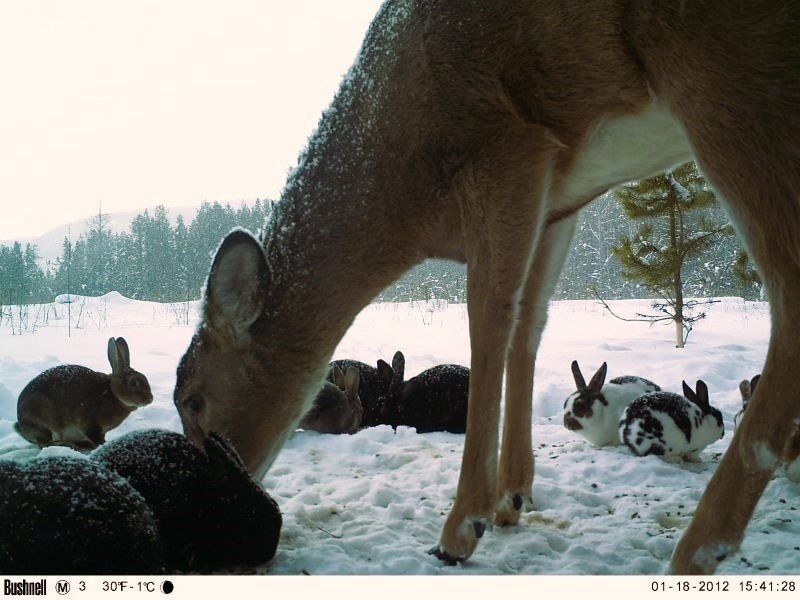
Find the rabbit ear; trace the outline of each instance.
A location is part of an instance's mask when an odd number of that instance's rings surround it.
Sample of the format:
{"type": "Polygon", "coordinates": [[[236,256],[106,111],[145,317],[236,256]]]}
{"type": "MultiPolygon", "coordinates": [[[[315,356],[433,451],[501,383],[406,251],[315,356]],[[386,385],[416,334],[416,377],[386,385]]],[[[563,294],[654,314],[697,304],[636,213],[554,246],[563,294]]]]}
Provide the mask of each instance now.
{"type": "Polygon", "coordinates": [[[125,339],[119,336],[116,340],[116,346],[117,352],[119,359],[120,365],[123,369],[130,368],[130,354],[128,345],[125,339]]]}
{"type": "Polygon", "coordinates": [[[755,391],[756,387],[758,383],[760,380],[761,375],[757,373],[750,381],[750,390],[751,398],[755,391]]]}
{"type": "Polygon", "coordinates": [[[694,391],[689,387],[685,381],[682,381],[682,387],[684,396],[692,402],[696,402],[696,395],[694,391]]]}
{"type": "Polygon", "coordinates": [[[377,368],[380,379],[385,383],[388,384],[390,383],[393,377],[394,373],[392,367],[388,363],[381,359],[377,360],[377,368]]]}
{"type": "Polygon", "coordinates": [[[405,360],[402,352],[398,350],[394,355],[392,361],[392,367],[396,375],[399,371],[401,377],[403,377],[404,373],[405,360]]]}
{"type": "Polygon", "coordinates": [[[740,382],[739,387],[740,394],[742,398],[742,403],[743,407],[746,407],[750,400],[752,395],[752,387],[751,382],[746,379],[740,382]]]}
{"type": "Polygon", "coordinates": [[[359,372],[357,368],[352,366],[347,369],[345,376],[345,384],[344,389],[353,396],[357,396],[359,385],[359,372]]]}
{"type": "Polygon", "coordinates": [[[599,393],[604,383],[606,377],[607,371],[607,364],[605,361],[594,375],[590,381],[588,387],[589,391],[593,393],[599,393]]]}
{"type": "Polygon", "coordinates": [[[697,389],[696,399],[693,401],[699,406],[700,406],[704,413],[708,413],[710,410],[710,403],[708,389],[706,384],[701,380],[696,381],[696,391],[697,389]]]}
{"type": "Polygon", "coordinates": [[[344,390],[346,386],[344,373],[342,371],[338,366],[339,365],[334,365],[333,370],[333,381],[339,389],[344,390]]]}
{"type": "Polygon", "coordinates": [[[118,352],[116,343],[115,338],[111,337],[108,341],[107,352],[107,356],[110,364],[112,368],[112,374],[117,375],[121,374],[122,368],[118,352]]]}
{"type": "Polygon", "coordinates": [[[571,368],[572,372],[578,391],[582,391],[587,389],[586,383],[584,378],[581,372],[577,361],[573,360],[571,364],[571,368]]]}
{"type": "Polygon", "coordinates": [[[220,480],[227,479],[231,477],[249,477],[247,470],[241,458],[229,440],[222,435],[216,432],[211,432],[206,437],[204,441],[204,449],[209,461],[210,473],[214,479],[220,480]]]}
{"type": "Polygon", "coordinates": [[[398,350],[394,355],[392,361],[393,376],[391,384],[392,388],[398,388],[403,383],[405,362],[404,356],[402,352],[398,350]]]}

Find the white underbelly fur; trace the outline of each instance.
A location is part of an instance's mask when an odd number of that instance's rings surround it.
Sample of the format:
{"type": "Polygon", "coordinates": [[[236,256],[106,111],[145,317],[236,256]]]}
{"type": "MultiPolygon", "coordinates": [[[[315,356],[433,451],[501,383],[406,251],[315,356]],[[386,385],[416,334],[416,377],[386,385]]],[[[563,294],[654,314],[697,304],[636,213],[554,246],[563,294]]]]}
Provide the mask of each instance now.
{"type": "Polygon", "coordinates": [[[562,208],[585,202],[590,195],[599,193],[621,183],[651,176],[691,159],[692,152],[682,126],[660,102],[654,100],[646,109],[637,114],[606,120],[600,123],[591,135],[586,145],[579,151],[569,175],[555,202],[562,208]]]}

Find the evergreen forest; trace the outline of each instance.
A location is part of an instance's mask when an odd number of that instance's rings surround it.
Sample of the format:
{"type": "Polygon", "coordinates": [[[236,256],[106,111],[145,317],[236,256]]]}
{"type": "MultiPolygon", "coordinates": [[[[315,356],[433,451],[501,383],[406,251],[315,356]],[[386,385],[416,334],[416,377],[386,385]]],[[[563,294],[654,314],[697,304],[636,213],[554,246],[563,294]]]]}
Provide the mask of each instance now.
{"type": "MultiPolygon", "coordinates": [[[[189,224],[180,216],[173,220],[164,206],[137,214],[125,232],[112,232],[108,226],[108,216],[100,212],[88,221],[88,230],[76,239],[64,238],[60,255],[54,260],[42,262],[35,245],[15,243],[0,246],[0,305],[46,303],[65,293],[96,296],[115,290],[128,298],[164,302],[188,301],[199,298],[215,249],[228,231],[241,226],[257,234],[269,217],[272,202],[258,199],[237,209],[215,202],[203,203],[189,224]]],[[[603,299],[652,298],[660,295],[650,282],[631,275],[631,261],[624,265],[624,248],[646,243],[653,250],[669,247],[670,219],[647,218],[648,197],[639,198],[644,211],[632,216],[627,215],[619,194],[613,190],[596,199],[581,211],[573,244],[553,299],[603,299]]],[[[702,201],[694,202],[693,228],[714,231],[713,241],[697,252],[687,254],[679,267],[684,297],[740,296],[749,299],[760,299],[760,284],[721,206],[701,181],[702,201]]],[[[375,300],[386,302],[439,299],[453,303],[466,302],[466,270],[463,265],[443,260],[429,260],[411,269],[405,276],[385,289],[375,300]]],[[[636,187],[627,186],[622,192],[629,204],[636,187]]]]}

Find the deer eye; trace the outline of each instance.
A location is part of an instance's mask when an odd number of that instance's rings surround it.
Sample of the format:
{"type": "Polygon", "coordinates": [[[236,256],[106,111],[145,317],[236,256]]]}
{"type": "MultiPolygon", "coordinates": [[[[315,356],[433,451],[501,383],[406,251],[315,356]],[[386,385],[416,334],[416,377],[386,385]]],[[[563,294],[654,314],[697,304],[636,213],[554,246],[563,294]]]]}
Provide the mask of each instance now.
{"type": "Polygon", "coordinates": [[[202,408],[203,404],[203,399],[200,395],[196,394],[192,394],[186,399],[184,403],[184,407],[191,412],[196,414],[200,412],[202,408]]]}

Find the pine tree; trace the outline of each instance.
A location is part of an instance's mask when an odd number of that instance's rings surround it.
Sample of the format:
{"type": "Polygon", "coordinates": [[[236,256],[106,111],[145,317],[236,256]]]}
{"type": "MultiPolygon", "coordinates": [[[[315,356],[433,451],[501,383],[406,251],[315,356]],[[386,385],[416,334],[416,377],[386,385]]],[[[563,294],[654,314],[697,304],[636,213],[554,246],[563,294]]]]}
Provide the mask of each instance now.
{"type": "Polygon", "coordinates": [[[127,248],[126,253],[130,262],[129,297],[136,299],[147,299],[148,280],[152,277],[155,267],[152,263],[151,256],[147,247],[147,234],[150,217],[147,209],[133,219],[129,227],[129,233],[126,239],[127,248]]]}
{"type": "Polygon", "coordinates": [[[757,271],[753,265],[748,254],[744,251],[738,251],[732,270],[737,283],[742,287],[744,297],[752,296],[763,297],[763,287],[761,279],[757,271]]]}
{"type": "Polygon", "coordinates": [[[732,234],[730,225],[712,221],[708,215],[717,202],[694,163],[690,162],[682,165],[670,172],[621,186],[613,191],[629,219],[643,222],[634,236],[622,236],[611,251],[621,264],[621,275],[627,279],[636,281],[662,298],[664,302],[653,305],[662,314],[644,316],[654,321],[669,320],[674,322],[677,347],[682,348],[694,322],[704,317],[704,313],[694,313],[700,304],[696,301],[687,302],[684,296],[684,266],[707,251],[724,236],[732,234]]]}
{"type": "Polygon", "coordinates": [[[148,223],[147,240],[148,252],[152,259],[151,264],[154,268],[150,271],[145,293],[146,297],[159,301],[172,301],[177,295],[176,287],[177,279],[177,266],[174,254],[173,231],[168,216],[168,212],[163,205],[155,206],[153,216],[148,223]]]}
{"type": "Polygon", "coordinates": [[[217,202],[212,203],[204,202],[200,207],[188,228],[188,255],[191,267],[190,280],[196,283],[195,289],[199,290],[207,275],[216,249],[224,237],[237,225],[234,211],[229,204],[224,206],[217,202]]]}
{"type": "Polygon", "coordinates": [[[62,243],[62,248],[60,256],[56,260],[56,268],[53,285],[55,294],[63,294],[71,292],[70,282],[71,272],[70,273],[71,265],[72,245],[68,237],[65,236],[62,243]]]}
{"type": "Polygon", "coordinates": [[[90,295],[100,295],[108,291],[112,270],[113,253],[110,242],[111,234],[108,224],[110,218],[108,214],[102,212],[102,207],[95,216],[88,220],[89,227],[85,237],[87,262],[86,267],[86,274],[87,278],[85,292],[90,295]]]}
{"type": "Polygon", "coordinates": [[[34,303],[41,303],[49,301],[51,294],[50,286],[48,284],[46,274],[39,265],[39,257],[37,245],[26,244],[23,256],[23,270],[25,283],[27,287],[27,302],[34,303]]]}
{"type": "Polygon", "coordinates": [[[87,268],[88,262],[87,255],[86,242],[84,236],[80,235],[72,247],[71,258],[71,272],[73,293],[84,295],[88,294],[87,289],[88,283],[87,268]]]}
{"type": "Polygon", "coordinates": [[[190,271],[188,257],[188,231],[183,218],[180,214],[177,217],[176,225],[174,231],[174,256],[172,257],[176,264],[176,296],[175,300],[183,300],[187,301],[193,298],[195,294],[199,293],[199,285],[195,290],[190,277],[190,271]]]}

